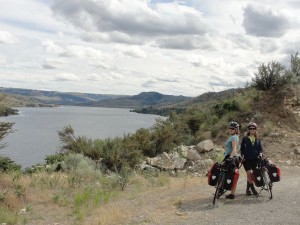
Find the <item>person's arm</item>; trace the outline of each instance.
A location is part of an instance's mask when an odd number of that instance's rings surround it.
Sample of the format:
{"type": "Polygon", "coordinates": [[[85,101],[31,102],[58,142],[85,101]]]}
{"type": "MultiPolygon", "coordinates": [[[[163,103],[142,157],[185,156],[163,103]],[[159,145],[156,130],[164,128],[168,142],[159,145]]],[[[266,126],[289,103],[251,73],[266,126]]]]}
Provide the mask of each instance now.
{"type": "Polygon", "coordinates": [[[243,136],[240,148],[241,156],[243,157],[244,156],[245,144],[245,139],[243,136]]]}
{"type": "Polygon", "coordinates": [[[232,151],[230,155],[230,158],[232,158],[236,155],[237,151],[237,143],[235,138],[233,141],[232,139],[232,151]]]}
{"type": "Polygon", "coordinates": [[[262,156],[262,152],[263,150],[262,145],[260,140],[258,140],[258,147],[259,155],[262,156]]]}

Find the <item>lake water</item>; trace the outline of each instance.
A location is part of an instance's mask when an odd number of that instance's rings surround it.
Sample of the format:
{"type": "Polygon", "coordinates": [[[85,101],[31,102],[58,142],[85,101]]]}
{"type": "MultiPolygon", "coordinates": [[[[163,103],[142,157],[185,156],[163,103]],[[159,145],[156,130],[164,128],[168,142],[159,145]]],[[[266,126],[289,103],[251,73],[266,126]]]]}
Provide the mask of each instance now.
{"type": "Polygon", "coordinates": [[[54,154],[58,151],[59,143],[58,131],[62,130],[66,126],[71,125],[75,132],[75,136],[84,135],[91,139],[114,137],[120,136],[121,138],[124,134],[133,133],[140,128],[148,128],[155,124],[155,120],[160,116],[145,114],[139,114],[131,112],[127,109],[88,107],[66,106],[61,107],[47,108],[18,108],[19,115],[4,117],[0,117],[0,121],[7,122],[14,122],[14,132],[10,134],[1,141],[1,144],[7,143],[7,147],[0,149],[0,155],[9,157],[24,168],[44,161],[46,155],[54,154]]]}

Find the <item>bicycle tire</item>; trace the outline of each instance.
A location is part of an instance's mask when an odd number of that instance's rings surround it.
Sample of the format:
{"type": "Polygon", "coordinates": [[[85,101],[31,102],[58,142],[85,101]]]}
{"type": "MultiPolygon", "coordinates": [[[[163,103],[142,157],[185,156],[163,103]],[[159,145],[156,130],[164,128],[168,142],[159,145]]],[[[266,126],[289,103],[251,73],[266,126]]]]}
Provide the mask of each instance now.
{"type": "Polygon", "coordinates": [[[218,180],[217,183],[215,192],[213,200],[213,205],[215,205],[216,199],[219,198],[219,193],[221,189],[223,186],[223,181],[225,176],[224,175],[220,175],[218,180]],[[220,184],[221,182],[221,186],[220,184]]]}
{"type": "Polygon", "coordinates": [[[264,171],[263,173],[263,177],[266,188],[266,190],[267,190],[269,194],[269,198],[271,199],[273,198],[272,189],[272,184],[271,182],[267,171],[264,171]]]}

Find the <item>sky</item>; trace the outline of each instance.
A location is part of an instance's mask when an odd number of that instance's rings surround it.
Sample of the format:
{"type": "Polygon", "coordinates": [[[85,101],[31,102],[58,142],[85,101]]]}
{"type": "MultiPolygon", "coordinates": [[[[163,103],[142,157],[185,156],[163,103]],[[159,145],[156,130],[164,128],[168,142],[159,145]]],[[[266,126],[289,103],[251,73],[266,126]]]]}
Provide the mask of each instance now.
{"type": "Polygon", "coordinates": [[[175,1],[171,0],[1,0],[0,5],[0,87],[24,88],[51,91],[125,95],[135,95],[142,92],[155,91],[170,95],[181,95],[194,97],[206,92],[221,91],[226,89],[242,87],[254,77],[259,65],[274,61],[278,61],[288,68],[291,55],[300,51],[300,0],[294,0],[179,0],[175,1]]]}

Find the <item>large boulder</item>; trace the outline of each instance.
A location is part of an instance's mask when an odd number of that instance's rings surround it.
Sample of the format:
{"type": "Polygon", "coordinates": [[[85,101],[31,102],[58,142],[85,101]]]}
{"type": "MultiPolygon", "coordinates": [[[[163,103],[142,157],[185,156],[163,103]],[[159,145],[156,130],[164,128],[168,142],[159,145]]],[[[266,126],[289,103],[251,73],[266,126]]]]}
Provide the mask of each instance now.
{"type": "Polygon", "coordinates": [[[213,140],[204,140],[197,144],[196,148],[199,153],[205,153],[210,151],[213,150],[214,146],[213,142],[211,141],[213,140]]]}
{"type": "Polygon", "coordinates": [[[187,154],[187,159],[191,161],[197,161],[201,159],[201,156],[200,155],[196,150],[192,149],[188,149],[187,154]]]}
{"type": "Polygon", "coordinates": [[[183,169],[187,160],[188,159],[180,157],[179,153],[175,152],[174,153],[171,157],[171,158],[174,163],[175,168],[181,170],[183,169]]]}
{"type": "Polygon", "coordinates": [[[159,154],[160,158],[160,161],[158,163],[158,167],[164,169],[175,169],[175,165],[170,156],[165,152],[163,152],[160,156],[159,154]]]}

